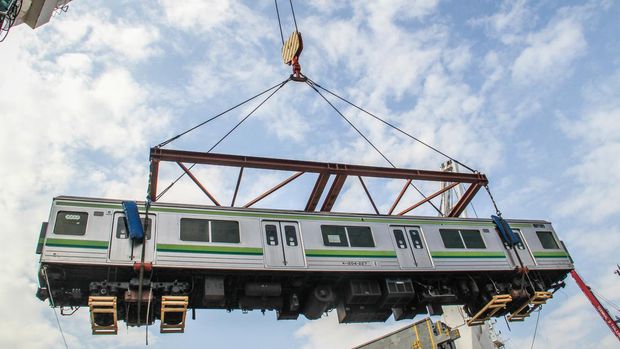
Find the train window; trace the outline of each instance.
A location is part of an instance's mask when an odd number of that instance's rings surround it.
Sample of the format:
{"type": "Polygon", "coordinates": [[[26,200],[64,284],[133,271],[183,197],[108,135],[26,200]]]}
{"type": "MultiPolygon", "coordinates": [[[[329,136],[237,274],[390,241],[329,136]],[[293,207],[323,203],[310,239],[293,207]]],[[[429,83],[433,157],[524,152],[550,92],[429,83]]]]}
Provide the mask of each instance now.
{"type": "Polygon", "coordinates": [[[466,248],[471,249],[477,248],[482,249],[486,248],[483,240],[479,230],[460,230],[460,232],[464,242],[466,248]]]}
{"type": "Polygon", "coordinates": [[[407,247],[407,243],[406,243],[403,231],[399,229],[396,229],[393,231],[396,242],[399,249],[406,249],[407,247]]]}
{"type": "Polygon", "coordinates": [[[181,218],[180,223],[180,239],[184,241],[209,242],[209,220],[199,219],[181,218]]]}
{"type": "MultiPolygon", "coordinates": [[[[117,221],[116,238],[122,239],[126,239],[129,238],[129,233],[128,231],[126,218],[124,216],[118,218],[117,221]]],[[[147,230],[146,235],[148,241],[151,237],[151,233],[152,219],[149,218],[147,230]]],[[[141,222],[143,227],[144,227],[144,222],[145,222],[144,218],[141,218],[141,222]]]]}
{"type": "Polygon", "coordinates": [[[415,249],[423,249],[423,246],[420,232],[416,229],[410,229],[409,232],[412,244],[415,249]]]}
{"type": "Polygon", "coordinates": [[[278,234],[276,226],[271,224],[267,224],[269,225],[265,225],[265,229],[267,244],[271,246],[277,246],[278,244],[278,234]]]}
{"type": "Polygon", "coordinates": [[[295,227],[291,225],[285,225],[284,228],[286,242],[288,246],[296,246],[298,245],[298,241],[295,227]]]}
{"type": "Polygon", "coordinates": [[[86,231],[86,227],[88,219],[88,213],[84,212],[59,211],[57,215],[54,229],[53,233],[60,235],[85,235],[86,231]]]}
{"type": "Polygon", "coordinates": [[[536,233],[544,249],[559,249],[559,247],[554,237],[553,236],[552,232],[548,231],[537,231],[536,233]]]}
{"type": "Polygon", "coordinates": [[[222,221],[213,220],[211,223],[211,242],[228,243],[239,243],[240,241],[239,223],[236,221],[222,221]]]}
{"type": "Polygon", "coordinates": [[[465,247],[461,238],[458,230],[454,229],[440,229],[440,234],[445,247],[448,248],[463,248],[465,247]]]}
{"type": "Polygon", "coordinates": [[[341,246],[348,247],[348,242],[345,230],[345,227],[340,226],[322,225],[321,228],[324,244],[326,246],[341,246]]]}
{"type": "Polygon", "coordinates": [[[372,235],[370,227],[347,226],[346,228],[351,248],[352,247],[375,247],[375,244],[372,235]]]}

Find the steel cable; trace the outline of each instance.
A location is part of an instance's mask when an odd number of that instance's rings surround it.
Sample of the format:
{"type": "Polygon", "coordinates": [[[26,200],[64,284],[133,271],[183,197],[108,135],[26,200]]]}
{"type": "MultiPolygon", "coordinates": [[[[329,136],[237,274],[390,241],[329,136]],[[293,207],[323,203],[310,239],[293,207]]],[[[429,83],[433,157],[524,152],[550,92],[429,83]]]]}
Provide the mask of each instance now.
{"type": "MultiPolygon", "coordinates": [[[[311,80],[307,80],[306,83],[326,101],[346,122],[369,144],[394,168],[397,168],[392,161],[389,160],[366,136],[345,116],[340,111],[337,107],[333,104],[316,88],[311,80]]],[[[442,216],[443,215],[440,209],[434,204],[430,200],[426,201],[442,216]]],[[[425,199],[428,199],[411,181],[410,185],[425,199]]]]}

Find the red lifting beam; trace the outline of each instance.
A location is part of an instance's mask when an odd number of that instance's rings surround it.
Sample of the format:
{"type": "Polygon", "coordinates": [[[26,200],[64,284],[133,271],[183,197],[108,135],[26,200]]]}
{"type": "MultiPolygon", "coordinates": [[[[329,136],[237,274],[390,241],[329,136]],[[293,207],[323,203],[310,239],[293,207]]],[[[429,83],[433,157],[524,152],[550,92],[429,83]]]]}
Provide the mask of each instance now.
{"type": "Polygon", "coordinates": [[[607,311],[598,300],[587,285],[584,282],[576,271],[572,270],[570,273],[573,278],[581,290],[588,299],[599,314],[603,319],[612,332],[617,338],[620,342],[620,329],[617,324],[607,311]]]}
{"type": "MultiPolygon", "coordinates": [[[[330,211],[334,204],[348,176],[369,177],[388,179],[401,179],[406,180],[408,186],[411,180],[438,182],[461,183],[468,183],[469,187],[462,199],[457,204],[449,216],[457,217],[473,198],[477,191],[488,183],[486,176],[480,173],[461,173],[438,171],[367,166],[338,163],[332,163],[256,157],[209,153],[155,148],[151,148],[150,187],[150,197],[154,202],[157,197],[158,175],[160,162],[188,163],[245,168],[288,171],[319,174],[316,182],[305,207],[305,211],[314,211],[330,177],[336,176],[322,206],[320,211],[330,211]]],[[[419,204],[429,201],[434,196],[430,196],[423,200],[419,204]]],[[[195,177],[191,180],[197,181],[195,177]]],[[[201,189],[205,187],[200,185],[201,189]]]]}

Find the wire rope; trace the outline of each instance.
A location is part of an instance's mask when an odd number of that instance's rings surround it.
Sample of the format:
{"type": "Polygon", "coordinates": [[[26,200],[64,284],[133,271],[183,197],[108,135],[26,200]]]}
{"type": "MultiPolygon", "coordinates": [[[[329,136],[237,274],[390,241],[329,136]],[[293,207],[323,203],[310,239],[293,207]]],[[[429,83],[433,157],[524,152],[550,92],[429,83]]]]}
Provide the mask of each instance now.
{"type": "Polygon", "coordinates": [[[55,308],[55,302],[54,302],[51,288],[47,272],[47,268],[45,266],[43,269],[43,273],[45,277],[47,287],[50,299],[51,307],[54,313],[57,324],[59,330],[64,343],[65,348],[68,349],[68,345],[61,325],[55,308]]]}
{"type": "Polygon", "coordinates": [[[284,46],[284,38],[283,34],[281,21],[279,12],[277,0],[274,0],[277,16],[279,27],[279,29],[282,41],[282,45],[284,46]]]}
{"type": "MultiPolygon", "coordinates": [[[[255,112],[287,83],[290,81],[290,77],[279,84],[275,90],[270,94],[253,109],[240,121],[230,130],[213,145],[206,153],[209,153],[226,138],[255,112]]],[[[187,172],[185,171],[180,175],[167,187],[156,197],[154,201],[158,200],[174,185],[182,178],[184,177],[187,172]]],[[[192,169],[196,164],[195,163],[188,167],[188,171],[192,169]]],[[[270,90],[274,88],[268,89],[270,90]]]]}
{"type": "MultiPolygon", "coordinates": [[[[385,155],[364,135],[341,111],[332,103],[315,87],[314,87],[313,83],[309,80],[305,82],[326,101],[346,122],[374,149],[394,168],[396,168],[393,162],[388,159],[386,155],[385,155]]],[[[427,198],[411,181],[410,185],[425,199],[427,198]]],[[[429,200],[428,202],[441,216],[443,212],[434,204],[429,200]]]]}
{"type": "Polygon", "coordinates": [[[540,312],[541,314],[542,309],[539,309],[538,311],[537,318],[536,322],[535,329],[532,340],[530,349],[533,349],[535,342],[536,337],[538,328],[539,326],[540,312]]]}
{"type": "Polygon", "coordinates": [[[406,136],[416,141],[430,149],[459,164],[474,173],[479,172],[450,156],[436,148],[416,137],[407,132],[395,125],[385,120],[361,107],[348,100],[341,96],[331,91],[317,83],[309,79],[310,82],[317,87],[339,99],[357,109],[381,122],[406,136]]]}
{"type": "Polygon", "coordinates": [[[291,9],[292,15],[294,22],[296,32],[299,32],[298,29],[296,18],[293,5],[292,2],[292,0],[289,0],[290,5],[291,9]]]}

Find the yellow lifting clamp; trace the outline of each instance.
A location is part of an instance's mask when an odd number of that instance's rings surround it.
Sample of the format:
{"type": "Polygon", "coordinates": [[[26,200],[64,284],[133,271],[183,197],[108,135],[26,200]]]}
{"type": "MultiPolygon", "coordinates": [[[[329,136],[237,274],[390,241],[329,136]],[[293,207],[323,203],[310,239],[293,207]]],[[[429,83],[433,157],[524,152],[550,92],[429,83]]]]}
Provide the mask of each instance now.
{"type": "Polygon", "coordinates": [[[92,331],[92,335],[116,335],[118,331],[117,318],[117,298],[114,296],[89,296],[88,303],[90,310],[90,316],[92,331]]]}
{"type": "Polygon", "coordinates": [[[508,316],[508,321],[524,321],[525,318],[529,317],[532,312],[541,306],[546,303],[547,300],[552,298],[553,296],[552,292],[542,291],[537,291],[530,297],[531,298],[515,311],[508,316]]]}
{"type": "Polygon", "coordinates": [[[185,327],[186,313],[188,306],[188,296],[162,296],[161,307],[161,316],[160,333],[183,333],[185,327]]]}
{"type": "Polygon", "coordinates": [[[480,325],[497,313],[499,311],[506,308],[506,305],[512,301],[512,297],[507,294],[493,296],[491,300],[479,311],[472,318],[467,321],[467,325],[470,326],[480,325]]]}

